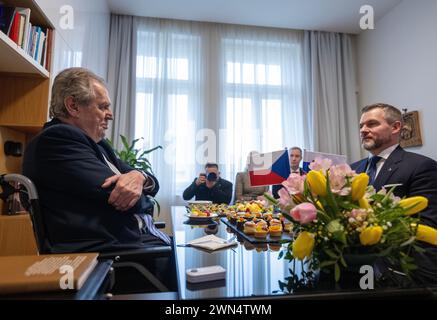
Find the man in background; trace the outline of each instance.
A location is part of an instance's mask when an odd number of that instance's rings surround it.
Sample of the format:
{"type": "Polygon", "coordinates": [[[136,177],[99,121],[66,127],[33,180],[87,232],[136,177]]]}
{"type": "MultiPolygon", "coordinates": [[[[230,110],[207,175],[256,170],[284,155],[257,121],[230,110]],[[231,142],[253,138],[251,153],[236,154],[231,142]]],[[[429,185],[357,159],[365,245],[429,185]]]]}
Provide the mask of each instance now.
{"type": "Polygon", "coordinates": [[[218,170],[218,165],[215,163],[207,163],[205,166],[205,173],[200,173],[198,177],[194,179],[193,183],[184,190],[183,195],[183,200],[191,200],[194,196],[196,201],[202,200],[211,201],[217,204],[221,204],[223,203],[228,204],[231,202],[233,185],[232,183],[220,177],[220,173],[218,170]]]}
{"type": "MultiPolygon", "coordinates": [[[[405,151],[399,145],[400,136],[402,127],[402,114],[398,109],[388,104],[379,103],[363,107],[360,122],[360,133],[362,146],[369,152],[369,157],[352,164],[351,168],[358,173],[365,172],[369,175],[369,183],[378,191],[386,185],[401,184],[394,189],[394,194],[399,197],[423,196],[428,199],[428,207],[420,215],[422,224],[437,228],[437,162],[425,156],[405,151]]],[[[437,248],[422,242],[420,244],[426,251],[422,253],[415,252],[414,256],[419,267],[413,276],[422,283],[437,282],[437,248]]]]}
{"type": "MultiPolygon", "coordinates": [[[[300,167],[300,163],[302,159],[302,152],[301,148],[297,147],[292,147],[290,150],[290,154],[289,154],[291,173],[293,173],[301,175],[305,175],[307,173],[301,168],[300,167]]],[[[283,188],[282,184],[278,184],[280,185],[273,185],[272,188],[272,193],[274,198],[276,199],[280,198],[278,193],[281,188],[283,188]]]]}

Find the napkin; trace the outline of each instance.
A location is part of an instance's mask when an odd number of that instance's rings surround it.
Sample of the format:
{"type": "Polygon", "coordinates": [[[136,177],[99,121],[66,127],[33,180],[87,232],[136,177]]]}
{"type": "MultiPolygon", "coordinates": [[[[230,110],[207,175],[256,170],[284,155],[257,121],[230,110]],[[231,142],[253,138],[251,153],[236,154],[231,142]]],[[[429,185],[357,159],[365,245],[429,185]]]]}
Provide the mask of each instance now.
{"type": "Polygon", "coordinates": [[[217,250],[236,245],[238,243],[235,241],[229,241],[225,239],[217,237],[218,236],[212,235],[208,235],[188,242],[189,246],[196,247],[208,250],[213,251],[217,250]]]}

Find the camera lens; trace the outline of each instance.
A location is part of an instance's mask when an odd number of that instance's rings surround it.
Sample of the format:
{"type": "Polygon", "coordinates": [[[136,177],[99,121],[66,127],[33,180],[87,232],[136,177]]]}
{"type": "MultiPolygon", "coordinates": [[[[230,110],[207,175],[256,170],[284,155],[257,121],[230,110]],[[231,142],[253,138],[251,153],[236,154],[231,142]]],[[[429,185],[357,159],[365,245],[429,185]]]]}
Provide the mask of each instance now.
{"type": "Polygon", "coordinates": [[[207,176],[207,180],[210,181],[216,181],[217,179],[217,174],[213,172],[210,172],[207,176]]]}

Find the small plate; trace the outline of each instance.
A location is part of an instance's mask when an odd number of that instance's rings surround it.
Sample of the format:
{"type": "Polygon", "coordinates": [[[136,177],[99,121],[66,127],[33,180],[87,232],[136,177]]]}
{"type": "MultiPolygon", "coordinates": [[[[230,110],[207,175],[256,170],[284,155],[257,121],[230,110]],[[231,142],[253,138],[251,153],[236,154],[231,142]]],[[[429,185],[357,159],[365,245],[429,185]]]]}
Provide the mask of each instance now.
{"type": "Polygon", "coordinates": [[[210,220],[214,218],[216,218],[219,216],[215,213],[208,216],[197,216],[188,214],[186,215],[190,220],[197,221],[203,221],[210,220]]]}
{"type": "Polygon", "coordinates": [[[193,200],[191,201],[187,201],[188,204],[212,204],[212,201],[200,200],[197,201],[193,200]]]}

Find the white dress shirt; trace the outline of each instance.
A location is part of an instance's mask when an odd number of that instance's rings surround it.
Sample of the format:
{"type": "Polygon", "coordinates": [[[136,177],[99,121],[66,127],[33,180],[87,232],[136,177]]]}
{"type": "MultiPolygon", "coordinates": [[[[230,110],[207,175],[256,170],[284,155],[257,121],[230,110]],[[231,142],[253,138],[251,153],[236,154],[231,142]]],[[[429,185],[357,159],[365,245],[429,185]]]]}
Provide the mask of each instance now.
{"type": "MultiPolygon", "coordinates": [[[[375,177],[375,181],[379,173],[385,162],[393,151],[397,148],[399,144],[394,144],[396,145],[393,145],[380,152],[377,156],[381,157],[383,159],[380,159],[376,165],[376,169],[377,169],[375,177]]],[[[369,159],[374,156],[371,154],[369,154],[369,159]]],[[[367,167],[366,172],[368,169],[367,167]]]]}

